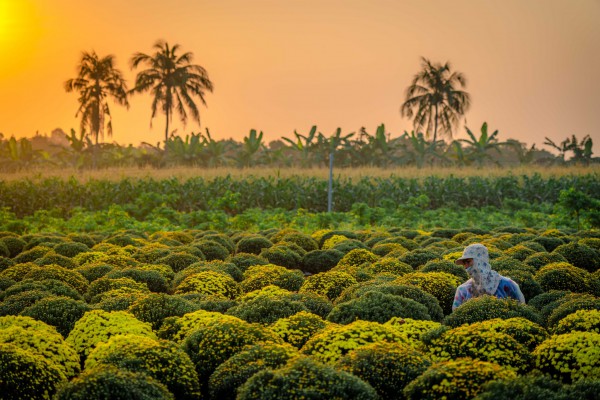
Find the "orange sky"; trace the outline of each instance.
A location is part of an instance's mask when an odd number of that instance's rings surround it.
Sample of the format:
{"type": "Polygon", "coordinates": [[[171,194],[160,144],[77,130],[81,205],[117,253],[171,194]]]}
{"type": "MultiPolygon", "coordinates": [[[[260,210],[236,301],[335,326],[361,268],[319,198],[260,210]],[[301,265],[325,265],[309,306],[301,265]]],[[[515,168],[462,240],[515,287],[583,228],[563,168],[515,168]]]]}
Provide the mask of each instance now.
{"type": "MultiPolygon", "coordinates": [[[[0,131],[7,137],[50,133],[55,127],[79,129],[76,94],[63,91],[64,81],[75,76],[82,51],[94,50],[100,55],[115,54],[117,65],[131,84],[135,74],[129,67],[130,56],[137,51],[149,53],[155,40],[164,39],[194,53],[196,62],[207,69],[216,91],[207,95],[208,108],[201,108],[202,130],[207,126],[214,137],[241,139],[253,128],[264,131],[267,141],[293,135],[294,130],[304,133],[314,124],[327,136],[339,126],[347,133],[365,126],[371,134],[382,121],[394,137],[411,128],[411,122],[398,114],[406,88],[419,68],[421,55],[440,63],[449,60],[456,70],[465,73],[473,103],[466,120],[473,131],[485,121],[500,132],[500,139],[514,138],[543,147],[545,135],[558,142],[573,134],[581,138],[589,133],[600,147],[600,0],[157,0],[0,0],[0,131]]],[[[111,102],[114,133],[112,140],[122,143],[158,142],[163,139],[164,117],[159,114],[150,129],[150,95],[133,97],[129,111],[111,102]]],[[[193,122],[177,133],[197,132],[200,128],[193,122]]],[[[466,137],[462,125],[454,137],[466,137]]]]}

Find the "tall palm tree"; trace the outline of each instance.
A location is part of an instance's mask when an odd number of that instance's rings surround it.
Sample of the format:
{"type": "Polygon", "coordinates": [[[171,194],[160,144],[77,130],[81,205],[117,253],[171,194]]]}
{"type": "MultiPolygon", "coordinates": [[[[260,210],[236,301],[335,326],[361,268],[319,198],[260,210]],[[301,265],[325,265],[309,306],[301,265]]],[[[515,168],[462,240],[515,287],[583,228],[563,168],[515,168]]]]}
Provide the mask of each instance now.
{"type": "Polygon", "coordinates": [[[65,82],[65,91],[70,92],[78,92],[80,106],[75,116],[81,115],[81,130],[85,131],[88,127],[97,145],[100,139],[104,137],[105,123],[107,136],[112,136],[112,120],[107,100],[110,96],[119,104],[129,107],[127,96],[127,86],[121,72],[115,68],[113,54],[100,58],[93,50],[91,53],[83,52],[81,62],[78,68],[78,76],[65,82]]]}
{"type": "Polygon", "coordinates": [[[149,68],[137,73],[135,86],[131,91],[141,93],[151,90],[153,96],[151,121],[155,116],[159,107],[166,117],[165,142],[168,140],[169,124],[172,119],[174,109],[179,113],[181,120],[185,125],[188,118],[187,108],[194,119],[200,124],[200,112],[193,98],[196,95],[205,106],[205,91],[213,92],[213,85],[209,78],[206,70],[202,66],[191,64],[194,56],[190,51],[179,55],[180,45],[176,44],[171,47],[167,42],[160,40],[154,44],[155,53],[151,55],[140,53],[134,54],[131,60],[131,68],[137,68],[141,63],[149,68]]]}
{"type": "Polygon", "coordinates": [[[452,72],[450,63],[440,64],[433,64],[428,60],[422,57],[422,70],[414,76],[412,83],[406,90],[406,99],[401,108],[401,115],[413,118],[414,129],[418,131],[424,127],[427,137],[433,131],[433,142],[437,141],[438,130],[452,138],[452,129],[458,124],[460,117],[464,115],[470,105],[470,96],[467,92],[457,89],[458,84],[462,87],[466,87],[466,80],[463,74],[459,72],[452,72]]]}

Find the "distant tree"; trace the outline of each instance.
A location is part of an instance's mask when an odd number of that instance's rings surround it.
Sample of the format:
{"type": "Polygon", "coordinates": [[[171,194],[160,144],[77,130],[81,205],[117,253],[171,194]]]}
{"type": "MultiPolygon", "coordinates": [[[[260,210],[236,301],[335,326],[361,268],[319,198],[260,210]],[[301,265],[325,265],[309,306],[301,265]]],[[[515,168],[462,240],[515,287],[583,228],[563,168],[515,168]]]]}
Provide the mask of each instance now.
{"type": "Polygon", "coordinates": [[[91,53],[83,52],[81,62],[78,68],[78,76],[65,82],[65,91],[70,92],[78,92],[80,106],[75,116],[81,115],[81,130],[85,132],[87,127],[97,145],[104,136],[105,124],[107,136],[112,136],[112,120],[107,100],[110,96],[119,104],[128,107],[127,86],[121,72],[115,68],[113,54],[100,58],[93,50],[91,53]]]}
{"type": "Polygon", "coordinates": [[[438,130],[451,138],[453,129],[470,106],[470,95],[466,92],[458,89],[457,86],[466,87],[466,79],[462,73],[451,71],[451,65],[447,61],[444,65],[438,64],[432,64],[427,58],[422,58],[422,70],[414,76],[412,83],[406,90],[406,99],[401,108],[401,115],[413,118],[414,129],[418,132],[424,128],[427,136],[433,131],[433,143],[437,141],[438,130]]]}
{"type": "Polygon", "coordinates": [[[136,52],[131,59],[131,68],[136,68],[140,65],[144,65],[148,68],[137,73],[135,85],[131,92],[141,93],[151,91],[153,96],[151,121],[155,116],[159,108],[166,115],[165,142],[168,140],[169,124],[176,109],[182,121],[186,125],[189,110],[194,120],[200,124],[200,113],[193,97],[199,98],[202,104],[206,105],[205,96],[206,91],[213,92],[213,84],[209,79],[207,71],[202,66],[191,64],[194,55],[189,51],[178,56],[180,45],[176,44],[171,46],[165,41],[159,40],[154,44],[155,53],[151,55],[136,52]]]}
{"type": "Polygon", "coordinates": [[[498,141],[497,136],[499,132],[496,130],[492,133],[488,135],[488,126],[486,122],[484,122],[480,130],[479,138],[478,139],[469,128],[465,126],[469,139],[460,139],[459,141],[468,144],[468,152],[467,156],[481,165],[485,159],[492,159],[490,152],[491,150],[495,150],[500,156],[502,146],[508,145],[506,143],[498,141]]]}

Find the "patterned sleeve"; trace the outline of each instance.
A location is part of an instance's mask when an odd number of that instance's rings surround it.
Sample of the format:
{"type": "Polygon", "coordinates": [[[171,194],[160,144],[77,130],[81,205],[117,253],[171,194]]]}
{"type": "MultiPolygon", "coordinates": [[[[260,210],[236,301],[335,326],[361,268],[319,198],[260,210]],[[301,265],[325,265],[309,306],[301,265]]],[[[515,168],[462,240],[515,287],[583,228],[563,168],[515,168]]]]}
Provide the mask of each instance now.
{"type": "Polygon", "coordinates": [[[511,293],[508,295],[513,298],[524,304],[526,303],[524,296],[521,291],[518,284],[511,279],[508,279],[511,284],[511,293]]]}
{"type": "Polygon", "coordinates": [[[452,307],[452,311],[453,311],[461,305],[466,299],[466,290],[461,286],[459,286],[456,291],[452,307]]]}

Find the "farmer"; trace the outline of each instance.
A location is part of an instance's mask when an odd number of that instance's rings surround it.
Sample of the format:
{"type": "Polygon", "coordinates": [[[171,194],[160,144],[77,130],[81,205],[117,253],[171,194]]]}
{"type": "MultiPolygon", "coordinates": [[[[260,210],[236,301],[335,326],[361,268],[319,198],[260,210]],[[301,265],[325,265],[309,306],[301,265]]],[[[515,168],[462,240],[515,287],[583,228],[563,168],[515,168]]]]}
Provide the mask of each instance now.
{"type": "Polygon", "coordinates": [[[452,308],[454,310],[466,301],[474,297],[485,295],[493,295],[499,298],[510,298],[515,299],[522,303],[525,303],[525,299],[517,283],[507,277],[506,278],[490,268],[488,249],[482,244],[477,243],[467,246],[464,250],[462,256],[454,262],[465,267],[470,279],[457,288],[452,308]]]}

